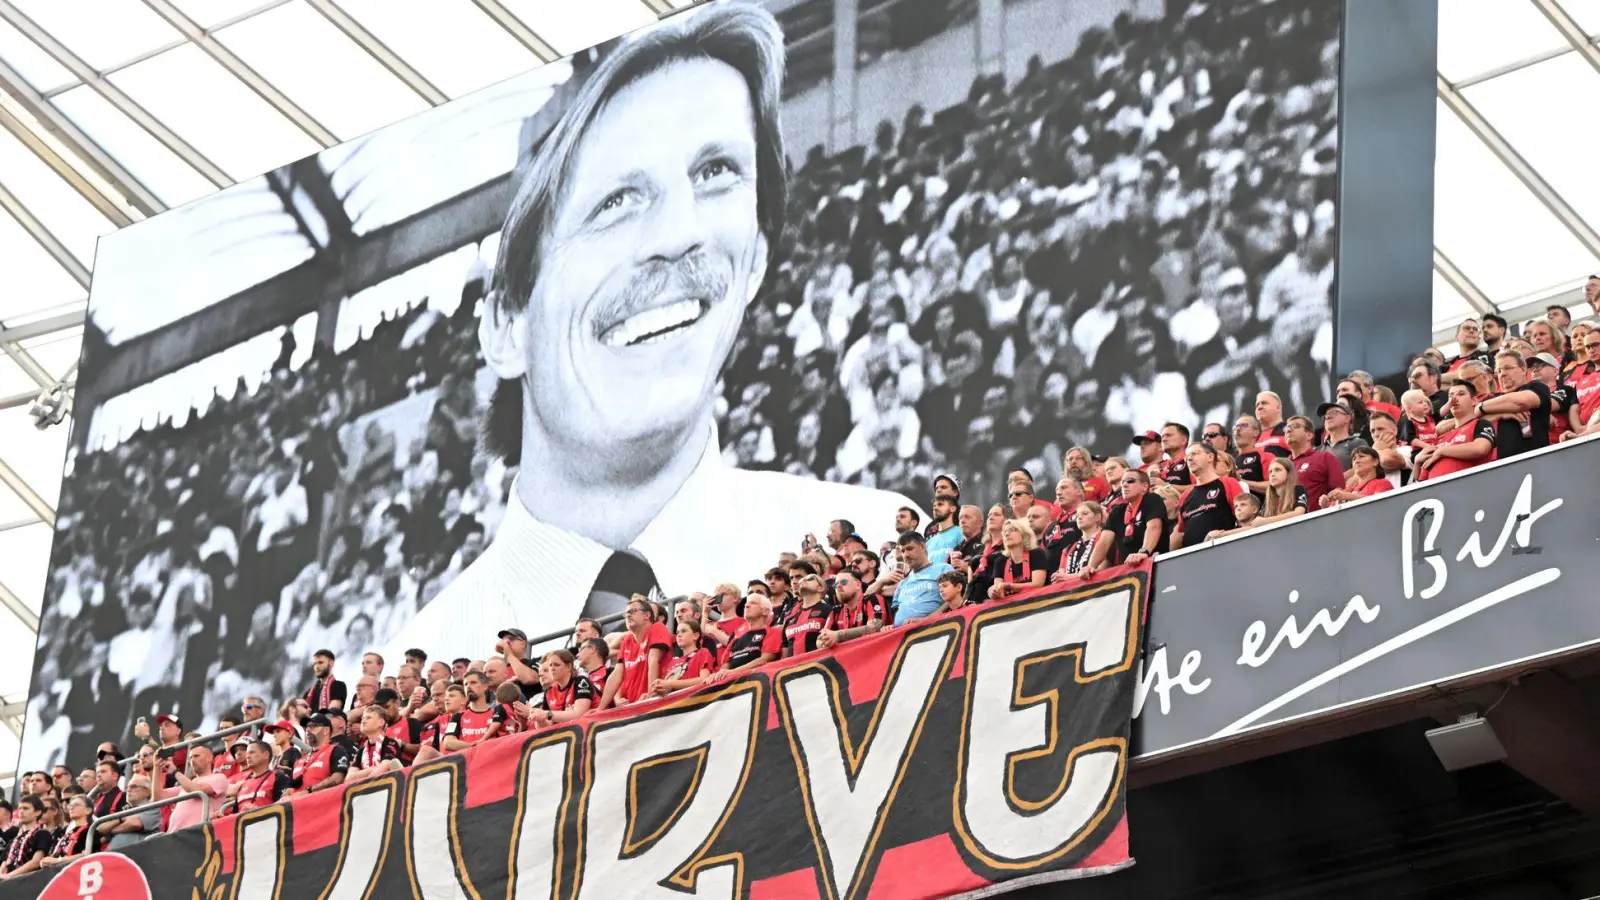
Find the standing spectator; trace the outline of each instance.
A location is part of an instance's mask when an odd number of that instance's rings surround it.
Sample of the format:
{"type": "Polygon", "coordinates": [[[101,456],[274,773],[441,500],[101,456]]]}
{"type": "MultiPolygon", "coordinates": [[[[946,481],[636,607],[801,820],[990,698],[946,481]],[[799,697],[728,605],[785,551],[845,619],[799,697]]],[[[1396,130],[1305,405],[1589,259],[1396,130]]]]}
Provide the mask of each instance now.
{"type": "Polygon", "coordinates": [[[444,729],[440,748],[447,753],[465,750],[478,743],[492,738],[495,724],[492,720],[494,711],[488,696],[489,689],[487,680],[481,672],[471,670],[461,685],[451,685],[448,689],[453,709],[444,729]]]}
{"type": "Polygon", "coordinates": [[[252,740],[245,749],[245,772],[243,778],[230,789],[234,799],[236,812],[242,812],[264,808],[278,802],[290,788],[291,776],[274,765],[273,747],[264,740],[252,740]]]}
{"type": "Polygon", "coordinates": [[[1491,356],[1481,347],[1482,337],[1478,320],[1469,316],[1458,325],[1456,336],[1459,351],[1457,356],[1450,360],[1444,368],[1445,373],[1455,373],[1465,364],[1473,359],[1482,362],[1487,366],[1491,364],[1491,356]]]}
{"type": "Polygon", "coordinates": [[[96,765],[95,774],[97,793],[93,801],[93,814],[95,818],[102,818],[127,808],[127,800],[125,792],[120,788],[121,768],[115,761],[103,760],[96,765]]]}
{"type": "MultiPolygon", "coordinates": [[[[313,661],[314,683],[303,695],[312,710],[343,709],[348,699],[348,689],[344,682],[336,680],[333,670],[335,660],[332,651],[325,649],[315,651],[313,661]]],[[[264,717],[264,703],[257,716],[251,716],[252,709],[244,709],[247,720],[264,717]]]]}
{"type": "MultiPolygon", "coordinates": [[[[1412,388],[1423,393],[1431,406],[1431,416],[1435,419],[1441,416],[1448,399],[1447,392],[1442,388],[1440,367],[1431,360],[1422,358],[1413,362],[1408,375],[1408,380],[1412,388]]],[[[1405,407],[1405,398],[1402,394],[1402,406],[1405,407]]]]}
{"type": "Polygon", "coordinates": [[[1297,517],[1307,514],[1310,506],[1308,490],[1298,482],[1296,475],[1297,465],[1293,459],[1275,457],[1269,464],[1267,473],[1268,489],[1260,514],[1255,520],[1256,525],[1264,525],[1297,517]]]}
{"type": "Polygon", "coordinates": [[[89,852],[91,805],[86,796],[78,795],[65,800],[70,824],[62,829],[49,855],[40,861],[41,867],[50,868],[65,865],[89,852]]]}
{"type": "Polygon", "coordinates": [[[1179,487],[1193,484],[1193,479],[1184,455],[1190,442],[1190,432],[1187,426],[1173,422],[1169,422],[1164,425],[1160,437],[1163,456],[1160,478],[1167,483],[1179,487]]]}
{"type": "MultiPolygon", "coordinates": [[[[650,685],[650,695],[660,697],[676,691],[692,688],[706,682],[716,669],[716,653],[702,646],[701,630],[697,622],[690,620],[681,620],[677,623],[676,634],[678,654],[659,679],[650,685]]],[[[563,671],[570,674],[570,666],[563,671]]],[[[807,578],[818,578],[813,574],[807,578]]]]}
{"type": "Polygon", "coordinates": [[[1188,470],[1192,473],[1194,484],[1182,497],[1170,545],[1175,549],[1188,544],[1195,545],[1210,539],[1213,532],[1230,530],[1237,526],[1233,510],[1234,500],[1244,488],[1237,480],[1220,475],[1216,470],[1218,453],[1210,443],[1200,442],[1191,445],[1187,451],[1188,470]]]}
{"type": "MultiPolygon", "coordinates": [[[[937,577],[953,568],[946,562],[935,563],[928,559],[923,538],[915,530],[902,533],[896,544],[895,552],[898,563],[894,570],[880,578],[868,592],[877,593],[894,588],[895,624],[905,624],[934,614],[942,605],[938,594],[937,577]]],[[[1032,494],[1028,492],[1030,507],[1032,494]]]]}
{"type": "Polygon", "coordinates": [[[1452,427],[1440,435],[1436,443],[1419,451],[1415,458],[1415,466],[1418,480],[1426,480],[1469,469],[1495,459],[1496,433],[1493,423],[1479,416],[1478,405],[1471,386],[1458,381],[1450,387],[1452,427]]]}
{"type": "MultiPolygon", "coordinates": [[[[549,672],[549,683],[543,690],[545,702],[543,709],[531,709],[529,715],[530,726],[545,726],[573,721],[588,713],[599,698],[599,694],[587,673],[578,670],[576,660],[569,650],[559,649],[546,654],[542,662],[549,672]]],[[[605,643],[597,638],[592,638],[585,642],[586,647],[592,642],[605,643]]],[[[680,623],[680,633],[686,625],[680,623]]]]}
{"type": "Polygon", "coordinates": [[[772,609],[769,598],[759,593],[751,593],[745,600],[745,616],[748,626],[737,635],[729,646],[723,670],[725,674],[766,664],[778,659],[782,651],[782,630],[771,622],[772,609]]]}
{"type": "MultiPolygon", "coordinates": [[[[1495,359],[1496,373],[1500,394],[1477,402],[1474,412],[1478,416],[1488,416],[1496,425],[1496,458],[1504,459],[1547,446],[1549,442],[1552,401],[1549,389],[1543,382],[1533,378],[1522,358],[1516,352],[1507,350],[1499,352],[1495,359]]],[[[1546,352],[1545,357],[1554,358],[1546,352]]]]}
{"type": "Polygon", "coordinates": [[[1282,400],[1276,392],[1264,391],[1257,395],[1255,403],[1255,417],[1260,429],[1258,444],[1264,451],[1287,450],[1289,445],[1285,436],[1287,425],[1283,417],[1282,400]]]}
{"type": "MultiPolygon", "coordinates": [[[[648,696],[650,684],[660,677],[671,649],[672,639],[664,625],[656,621],[651,603],[643,595],[634,594],[625,611],[626,632],[621,639],[616,662],[610,673],[598,709],[605,709],[638,701],[648,696]]],[[[775,572],[782,573],[782,581],[787,587],[788,575],[778,568],[768,572],[769,582],[775,572]]]]}
{"type": "MultiPolygon", "coordinates": [[[[1315,430],[1310,420],[1303,416],[1292,416],[1286,423],[1285,434],[1295,471],[1297,484],[1305,489],[1309,508],[1321,508],[1320,500],[1328,491],[1346,484],[1344,470],[1337,458],[1331,452],[1313,447],[1315,430]]],[[[1269,509],[1274,505],[1268,502],[1269,509]]]]}
{"type": "Polygon", "coordinates": [[[833,609],[832,604],[828,602],[826,588],[820,575],[809,571],[796,581],[800,602],[784,625],[784,657],[799,655],[816,650],[818,636],[824,629],[833,609]]]}
{"type": "Polygon", "coordinates": [[[181,792],[209,797],[209,809],[198,799],[184,801],[174,805],[165,829],[169,833],[203,823],[207,812],[216,813],[227,794],[229,782],[226,776],[215,771],[214,764],[215,758],[212,746],[205,744],[198,744],[190,749],[187,774],[172,758],[160,759],[162,777],[153,781],[152,800],[160,800],[170,795],[171,790],[162,784],[169,778],[181,792]]]}
{"type": "Polygon", "coordinates": [[[1341,472],[1346,471],[1351,467],[1351,453],[1356,447],[1369,446],[1366,440],[1357,434],[1358,422],[1365,414],[1358,398],[1342,396],[1337,401],[1320,404],[1317,410],[1318,416],[1323,420],[1324,439],[1320,449],[1333,454],[1338,461],[1341,472]]]}
{"type": "MultiPolygon", "coordinates": [[[[162,812],[158,809],[151,809],[115,820],[97,823],[96,828],[101,835],[111,835],[110,840],[105,849],[115,851],[124,849],[142,840],[147,836],[162,831],[162,812]]],[[[149,803],[151,798],[151,777],[143,772],[138,772],[128,779],[127,795],[129,807],[139,807],[149,803]]]]}
{"type": "Polygon", "coordinates": [[[51,834],[43,825],[44,803],[38,796],[28,794],[19,799],[16,809],[18,824],[17,833],[10,842],[4,860],[0,864],[0,880],[11,880],[39,869],[43,861],[53,848],[54,840],[51,834]]]}
{"type": "Polygon", "coordinates": [[[998,580],[989,587],[988,600],[1001,600],[1013,594],[1023,592],[1043,585],[1051,572],[1046,553],[1038,547],[1034,530],[1024,519],[1009,519],[1001,527],[1002,556],[996,576],[998,580]]]}
{"type": "Polygon", "coordinates": [[[1123,501],[1110,515],[1108,526],[1115,538],[1116,564],[1138,565],[1158,552],[1164,552],[1169,548],[1170,526],[1165,505],[1161,498],[1150,490],[1151,479],[1147,473],[1139,470],[1128,470],[1123,476],[1121,484],[1123,501]]]}
{"type": "Polygon", "coordinates": [[[299,760],[292,775],[291,787],[297,794],[334,788],[343,783],[351,765],[351,755],[347,744],[333,739],[333,721],[325,713],[314,713],[305,720],[306,736],[310,751],[299,760]]]}
{"type": "Polygon", "coordinates": [[[1073,578],[1086,580],[1105,567],[1108,559],[1113,555],[1114,535],[1104,527],[1108,515],[1101,504],[1093,501],[1083,501],[1074,512],[1079,538],[1062,553],[1059,566],[1051,577],[1052,582],[1061,583],[1073,578]]]}

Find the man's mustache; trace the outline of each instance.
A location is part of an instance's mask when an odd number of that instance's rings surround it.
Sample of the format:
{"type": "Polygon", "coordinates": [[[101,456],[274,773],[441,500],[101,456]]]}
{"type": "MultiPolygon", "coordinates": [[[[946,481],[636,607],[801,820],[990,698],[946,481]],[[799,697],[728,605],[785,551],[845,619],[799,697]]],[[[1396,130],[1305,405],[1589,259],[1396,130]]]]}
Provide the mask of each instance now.
{"type": "Polygon", "coordinates": [[[605,305],[599,318],[603,331],[655,305],[661,296],[670,295],[700,299],[707,307],[726,296],[733,273],[716,265],[703,253],[695,253],[673,261],[658,261],[636,271],[605,305]]]}

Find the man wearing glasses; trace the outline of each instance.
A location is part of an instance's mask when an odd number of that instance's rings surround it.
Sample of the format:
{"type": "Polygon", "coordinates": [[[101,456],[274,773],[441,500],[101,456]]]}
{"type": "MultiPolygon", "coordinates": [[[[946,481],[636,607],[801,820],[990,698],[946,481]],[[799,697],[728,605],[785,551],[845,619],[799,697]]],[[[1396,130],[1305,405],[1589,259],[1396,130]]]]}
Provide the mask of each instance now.
{"type": "Polygon", "coordinates": [[[1265,471],[1269,456],[1275,455],[1286,456],[1288,451],[1278,447],[1263,448],[1256,445],[1261,433],[1260,423],[1251,415],[1240,415],[1233,427],[1233,441],[1237,451],[1235,459],[1235,477],[1260,499],[1264,499],[1267,485],[1265,471]]]}
{"type": "Polygon", "coordinates": [[[626,631],[620,643],[612,669],[607,679],[598,708],[602,710],[635,702],[648,696],[650,684],[660,678],[673,644],[673,639],[663,624],[655,621],[653,609],[646,597],[635,593],[630,599],[625,610],[626,631]]]}

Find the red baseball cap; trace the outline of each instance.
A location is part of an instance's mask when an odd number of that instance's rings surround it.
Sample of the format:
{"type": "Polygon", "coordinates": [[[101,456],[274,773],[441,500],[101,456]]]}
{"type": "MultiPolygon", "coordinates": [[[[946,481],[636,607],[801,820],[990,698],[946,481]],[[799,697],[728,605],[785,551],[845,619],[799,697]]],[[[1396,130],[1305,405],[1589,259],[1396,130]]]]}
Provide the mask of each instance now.
{"type": "Polygon", "coordinates": [[[263,733],[279,730],[287,731],[291,733],[295,731],[294,725],[290,722],[286,720],[280,720],[277,722],[263,727],[263,733]]]}
{"type": "Polygon", "coordinates": [[[1154,442],[1159,443],[1162,439],[1159,433],[1155,431],[1147,431],[1141,434],[1135,436],[1135,443],[1154,442]]]}
{"type": "Polygon", "coordinates": [[[158,726],[170,722],[174,724],[182,731],[183,726],[180,718],[174,714],[163,713],[156,716],[155,720],[158,726]]]}

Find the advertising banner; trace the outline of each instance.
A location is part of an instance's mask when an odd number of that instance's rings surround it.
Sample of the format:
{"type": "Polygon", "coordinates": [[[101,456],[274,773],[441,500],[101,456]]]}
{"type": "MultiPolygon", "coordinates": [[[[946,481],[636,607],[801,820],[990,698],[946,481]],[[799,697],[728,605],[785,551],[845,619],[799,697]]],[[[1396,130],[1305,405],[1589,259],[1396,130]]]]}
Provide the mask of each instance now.
{"type": "Polygon", "coordinates": [[[1115,570],[1087,587],[1050,586],[1007,603],[978,606],[840,645],[833,654],[796,657],[665,701],[489,744],[394,775],[268,807],[82,861],[55,876],[37,874],[0,885],[0,900],[62,896],[256,900],[279,898],[614,898],[618,897],[915,898],[958,895],[1107,873],[1130,865],[1125,804],[1135,672],[1149,564],[1141,570],[1115,570]]]}
{"type": "Polygon", "coordinates": [[[1600,532],[1600,510],[1587,496],[1600,456],[1600,444],[1592,440],[1530,454],[1231,541],[1224,546],[1164,558],[1157,564],[1146,663],[1140,686],[1135,746],[1140,757],[1152,756],[1600,641],[1600,609],[1593,601],[1592,555],[1600,532]]]}

